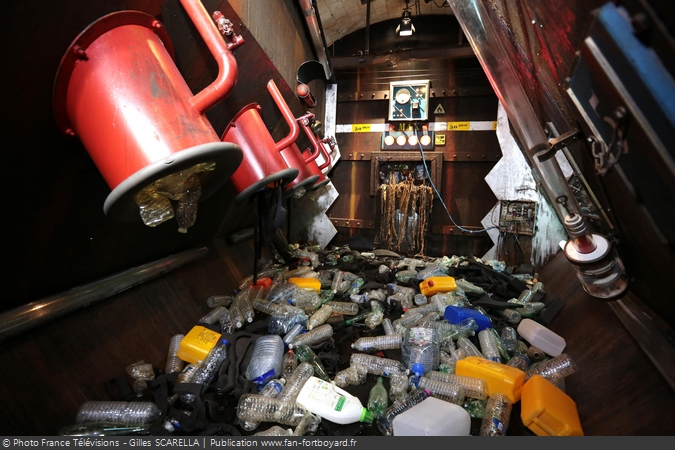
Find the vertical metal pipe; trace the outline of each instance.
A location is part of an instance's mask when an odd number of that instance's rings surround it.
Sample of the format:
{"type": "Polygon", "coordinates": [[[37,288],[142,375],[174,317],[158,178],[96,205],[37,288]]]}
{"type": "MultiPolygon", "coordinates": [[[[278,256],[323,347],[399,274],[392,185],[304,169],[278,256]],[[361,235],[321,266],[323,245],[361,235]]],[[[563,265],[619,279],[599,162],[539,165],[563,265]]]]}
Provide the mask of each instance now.
{"type": "MultiPolygon", "coordinates": [[[[200,0],[181,0],[182,5],[188,14],[218,64],[219,72],[216,79],[191,99],[192,106],[200,113],[204,113],[228,95],[236,84],[238,76],[238,67],[235,59],[213,21],[200,0]]],[[[242,38],[238,44],[244,43],[242,38]]]]}
{"type": "Polygon", "coordinates": [[[366,21],[365,34],[366,32],[365,41],[365,47],[364,54],[367,55],[369,54],[369,46],[370,24],[370,18],[371,4],[371,0],[366,0],[367,9],[366,10],[366,21]]]}

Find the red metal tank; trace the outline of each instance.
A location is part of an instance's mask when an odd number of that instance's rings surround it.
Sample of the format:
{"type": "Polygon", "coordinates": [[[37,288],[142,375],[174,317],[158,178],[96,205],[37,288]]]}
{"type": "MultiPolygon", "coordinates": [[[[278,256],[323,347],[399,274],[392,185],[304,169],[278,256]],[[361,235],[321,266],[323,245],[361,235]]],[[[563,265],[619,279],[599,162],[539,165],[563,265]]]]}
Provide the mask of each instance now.
{"type": "Polygon", "coordinates": [[[94,22],[74,40],[61,62],[54,84],[54,106],[59,127],[68,134],[79,137],[112,191],[106,200],[104,210],[107,215],[120,219],[139,220],[138,208],[132,199],[137,192],[158,179],[203,162],[216,162],[216,169],[202,180],[202,200],[207,198],[225,183],[242,161],[242,152],[235,144],[222,143],[203,112],[229,93],[237,78],[236,62],[202,5],[195,0],[183,0],[191,16],[200,16],[200,33],[219,54],[222,76],[219,81],[221,88],[216,96],[211,85],[195,97],[173,62],[173,46],[162,24],[151,16],[137,11],[123,11],[108,15],[94,22]]]}
{"type": "MultiPolygon", "coordinates": [[[[221,138],[221,141],[234,143],[242,149],[244,157],[240,166],[230,178],[239,195],[235,199],[235,204],[241,204],[257,192],[269,186],[275,186],[280,183],[285,186],[295,179],[299,172],[297,168],[289,168],[281,155],[280,150],[270,134],[260,114],[261,106],[256,103],[252,103],[240,110],[227,127],[221,138]]],[[[281,140],[282,149],[289,145],[281,140]]]]}

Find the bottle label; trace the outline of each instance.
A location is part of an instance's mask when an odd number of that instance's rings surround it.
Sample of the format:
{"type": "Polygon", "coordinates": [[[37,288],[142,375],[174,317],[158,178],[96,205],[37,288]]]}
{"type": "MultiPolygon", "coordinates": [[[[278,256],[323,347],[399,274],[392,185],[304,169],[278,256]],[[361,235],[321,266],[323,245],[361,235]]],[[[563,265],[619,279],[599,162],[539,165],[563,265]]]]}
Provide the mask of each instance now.
{"type": "Polygon", "coordinates": [[[307,398],[319,404],[327,405],[331,409],[337,411],[341,411],[346,401],[346,397],[343,396],[334,391],[331,384],[321,380],[321,382],[317,382],[312,388],[307,398]]]}
{"type": "Polygon", "coordinates": [[[341,395],[338,401],[335,406],[334,410],[339,411],[341,411],[346,401],[346,398],[342,396],[341,395]]]}
{"type": "Polygon", "coordinates": [[[504,425],[500,420],[496,418],[492,418],[492,424],[495,429],[500,435],[505,436],[506,436],[506,430],[504,425]]]}

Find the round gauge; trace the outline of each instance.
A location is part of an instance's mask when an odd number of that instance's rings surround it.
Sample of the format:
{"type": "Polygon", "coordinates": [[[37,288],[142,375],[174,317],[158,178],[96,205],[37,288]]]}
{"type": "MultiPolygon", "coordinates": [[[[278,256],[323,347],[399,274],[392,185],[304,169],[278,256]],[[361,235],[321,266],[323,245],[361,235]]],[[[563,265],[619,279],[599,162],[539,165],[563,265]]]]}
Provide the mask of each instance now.
{"type": "Polygon", "coordinates": [[[410,93],[407,89],[403,88],[397,92],[395,98],[396,102],[400,104],[404,104],[408,102],[409,101],[411,97],[410,93]]]}

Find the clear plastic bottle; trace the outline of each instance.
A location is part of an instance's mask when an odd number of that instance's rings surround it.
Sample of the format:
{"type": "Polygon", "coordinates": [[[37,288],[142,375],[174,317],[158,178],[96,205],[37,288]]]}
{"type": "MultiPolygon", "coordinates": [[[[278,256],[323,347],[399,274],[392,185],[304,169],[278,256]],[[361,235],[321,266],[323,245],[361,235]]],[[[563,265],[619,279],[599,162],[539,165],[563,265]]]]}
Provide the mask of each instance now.
{"type": "Polygon", "coordinates": [[[400,317],[400,318],[393,321],[392,324],[394,327],[395,332],[402,332],[401,330],[411,326],[417,321],[421,319],[424,315],[418,312],[408,312],[400,317]]]}
{"type": "Polygon", "coordinates": [[[332,282],[331,285],[331,289],[334,294],[338,293],[338,289],[342,281],[343,276],[343,272],[339,270],[336,270],[333,276],[332,282]]]}
{"type": "Polygon", "coordinates": [[[218,321],[220,316],[222,312],[225,308],[224,306],[217,306],[210,311],[199,319],[198,322],[200,324],[206,324],[210,325],[214,324],[218,321]]]}
{"type": "Polygon", "coordinates": [[[276,398],[263,397],[256,394],[245,394],[240,397],[237,408],[237,416],[240,421],[267,422],[274,422],[286,425],[293,426],[297,426],[307,412],[305,408],[294,402],[289,402],[281,401],[276,398]]]}
{"type": "Polygon", "coordinates": [[[252,299],[256,297],[256,293],[261,289],[259,288],[255,288],[249,285],[243,289],[240,293],[235,296],[234,302],[240,309],[244,317],[248,323],[252,323],[255,316],[255,311],[252,305],[252,299]]]}
{"type": "Polygon", "coordinates": [[[373,313],[366,317],[364,322],[367,327],[371,329],[375,329],[381,324],[384,317],[384,310],[378,301],[371,300],[371,312],[373,313]]]}
{"type": "Polygon", "coordinates": [[[336,373],[336,374],[332,382],[337,386],[341,388],[344,388],[350,385],[356,385],[365,384],[368,372],[366,368],[362,364],[354,363],[347,368],[336,373]]]}
{"type": "Polygon", "coordinates": [[[295,350],[298,356],[299,360],[303,363],[308,363],[312,365],[314,370],[314,376],[326,381],[330,381],[330,379],[323,364],[318,356],[307,345],[301,344],[295,350]]]}
{"type": "Polygon", "coordinates": [[[494,392],[488,399],[486,407],[485,414],[481,423],[480,436],[506,436],[512,409],[512,404],[507,396],[498,392],[494,392]]]}
{"type": "Polygon", "coordinates": [[[376,421],[378,428],[383,435],[389,436],[393,435],[393,421],[396,416],[408,410],[423,401],[432,394],[428,391],[423,389],[419,389],[409,393],[403,398],[393,403],[380,418],[380,419],[376,421]]]}
{"type": "Polygon", "coordinates": [[[314,369],[313,365],[307,362],[302,362],[296,369],[287,379],[284,389],[278,397],[280,400],[294,402],[304,385],[310,377],[314,376],[314,369]]]}
{"type": "MultiPolygon", "coordinates": [[[[205,358],[198,367],[191,379],[189,382],[206,386],[210,383],[218,372],[219,368],[227,357],[227,347],[229,344],[227,340],[221,339],[209,352],[205,358]]],[[[197,397],[193,394],[183,394],[180,399],[186,403],[192,403],[197,397]]]]}
{"type": "Polygon", "coordinates": [[[416,327],[431,327],[431,324],[439,320],[440,318],[439,314],[433,311],[426,314],[418,321],[415,324],[416,327]]]}
{"type": "Polygon", "coordinates": [[[304,311],[308,314],[313,312],[320,308],[321,304],[321,299],[319,295],[316,291],[307,289],[298,289],[293,297],[291,298],[290,303],[300,309],[304,311]]]}
{"type": "Polygon", "coordinates": [[[462,338],[457,339],[457,346],[466,352],[467,355],[472,356],[477,356],[483,358],[485,358],[481,351],[467,338],[462,337],[462,338]]]}
{"type": "Polygon", "coordinates": [[[513,324],[517,324],[521,322],[522,317],[520,313],[513,309],[504,309],[498,314],[510,323],[513,324]]]}
{"type": "Polygon", "coordinates": [[[149,402],[102,401],[87,401],[81,405],[76,415],[75,421],[77,424],[88,423],[104,423],[124,425],[139,425],[152,423],[160,417],[161,412],[155,403],[149,402]]]}
{"type": "Polygon", "coordinates": [[[386,300],[387,296],[386,290],[382,289],[374,289],[367,292],[369,301],[370,300],[377,300],[382,302],[386,300]]]}
{"type": "Polygon", "coordinates": [[[185,364],[181,359],[177,357],[177,353],[180,346],[180,343],[185,336],[182,334],[176,334],[171,338],[165,368],[165,373],[170,374],[168,373],[181,372],[185,364]]]}
{"type": "Polygon", "coordinates": [[[517,368],[525,372],[527,372],[531,364],[529,358],[525,355],[520,354],[516,354],[505,364],[509,366],[517,368]]]}
{"type": "Polygon", "coordinates": [[[282,335],[286,334],[297,324],[307,325],[308,321],[308,317],[303,311],[288,304],[279,304],[286,310],[282,313],[276,313],[270,317],[268,325],[268,332],[273,334],[282,335]]]}
{"type": "Polygon", "coordinates": [[[222,334],[233,334],[235,326],[233,324],[229,310],[226,308],[221,311],[219,318],[219,322],[222,334]]]}
{"type": "Polygon", "coordinates": [[[384,386],[382,377],[378,377],[375,385],[370,390],[367,402],[367,408],[371,413],[376,420],[383,415],[388,406],[388,394],[384,386]]]}
{"type": "Polygon", "coordinates": [[[386,335],[390,335],[395,334],[395,333],[391,320],[388,318],[383,318],[382,323],[384,331],[386,335]]]}
{"type": "Polygon", "coordinates": [[[348,293],[350,295],[359,293],[363,285],[365,285],[365,281],[364,279],[360,277],[353,281],[352,280],[348,293]]]}
{"type": "Polygon", "coordinates": [[[263,385],[272,378],[277,378],[281,376],[281,367],[284,351],[284,345],[280,336],[276,335],[266,335],[260,337],[256,340],[253,352],[245,373],[246,379],[253,381],[259,385],[263,385]]]}
{"type": "Polygon", "coordinates": [[[417,274],[417,270],[409,269],[407,270],[398,271],[395,276],[397,282],[399,283],[406,284],[412,279],[416,279],[417,274]]]}
{"type": "Polygon", "coordinates": [[[500,335],[495,328],[490,328],[488,329],[493,336],[496,344],[501,358],[504,362],[508,362],[511,358],[510,354],[507,350],[502,340],[500,335]]]}
{"type": "Polygon", "coordinates": [[[330,324],[324,324],[306,333],[296,336],[287,346],[292,349],[296,348],[301,345],[306,345],[310,346],[323,341],[329,338],[333,335],[334,330],[330,324]]]}
{"type": "Polygon", "coordinates": [[[413,389],[417,389],[419,386],[419,382],[425,372],[425,367],[421,364],[417,363],[412,366],[411,370],[412,374],[409,380],[410,388],[413,389]]]}
{"type": "Polygon", "coordinates": [[[315,312],[309,317],[308,322],[308,330],[312,330],[317,327],[324,324],[333,313],[333,308],[329,305],[324,304],[315,312]]]}
{"type": "Polygon", "coordinates": [[[262,298],[256,298],[252,301],[252,305],[254,309],[260,312],[267,314],[271,316],[275,314],[282,314],[286,311],[281,305],[274,303],[262,298]]]}
{"type": "Polygon", "coordinates": [[[464,279],[462,279],[456,278],[455,281],[456,285],[466,292],[480,294],[485,294],[485,293],[484,289],[464,279]]]}
{"type": "MultiPolygon", "coordinates": [[[[264,397],[273,398],[277,398],[284,388],[284,379],[277,380],[273,379],[268,382],[260,391],[258,395],[264,397]]],[[[242,421],[240,425],[243,430],[248,431],[252,431],[256,429],[260,424],[260,422],[254,421],[242,421]]]]}
{"type": "Polygon", "coordinates": [[[393,373],[390,377],[390,386],[389,397],[392,403],[402,399],[407,395],[409,387],[409,381],[408,376],[406,371],[402,371],[397,373],[393,373]]]}
{"type": "Polygon", "coordinates": [[[578,368],[575,362],[565,353],[563,353],[533,368],[530,369],[526,372],[528,380],[532,375],[539,375],[549,380],[550,381],[553,377],[555,373],[566,377],[578,371],[578,368]]]}
{"type": "Polygon", "coordinates": [[[282,362],[282,373],[284,377],[290,376],[297,367],[299,365],[297,356],[293,350],[288,350],[284,355],[282,362]]]}
{"type": "Polygon", "coordinates": [[[328,301],[323,305],[328,305],[332,307],[334,313],[338,313],[340,314],[353,316],[358,314],[359,310],[359,306],[357,304],[350,302],[328,301]]]}
{"type": "Polygon", "coordinates": [[[478,333],[478,338],[480,346],[481,353],[484,355],[485,359],[501,363],[501,359],[499,350],[495,338],[490,329],[484,329],[478,333]]]}
{"type": "Polygon", "coordinates": [[[147,381],[154,380],[155,376],[152,365],[142,360],[130,365],[126,369],[126,371],[130,377],[134,380],[133,385],[133,389],[137,396],[142,396],[147,386],[147,381]]]}
{"type": "Polygon", "coordinates": [[[316,432],[321,421],[321,417],[312,413],[308,412],[301,421],[295,429],[292,434],[294,436],[303,436],[314,433],[316,432]]]}
{"type": "Polygon", "coordinates": [[[298,286],[289,282],[285,281],[283,282],[272,286],[268,295],[267,300],[274,303],[286,302],[291,299],[299,288],[298,286]]]}
{"type": "Polygon", "coordinates": [[[409,370],[415,364],[423,364],[426,373],[438,368],[440,361],[440,341],[438,331],[432,328],[418,327],[411,327],[403,336],[401,347],[401,361],[409,370]]]}
{"type": "Polygon", "coordinates": [[[292,429],[285,429],[278,425],[274,425],[266,430],[253,434],[256,436],[274,436],[281,437],[294,435],[292,429]]]}
{"type": "Polygon", "coordinates": [[[390,334],[392,335],[372,336],[358,338],[351,346],[351,348],[360,351],[371,351],[392,349],[401,348],[402,336],[401,334],[390,334]]]}
{"type": "Polygon", "coordinates": [[[516,331],[513,327],[507,326],[501,329],[501,338],[505,348],[509,353],[514,354],[516,350],[517,346],[518,336],[516,331]]]}
{"type": "Polygon", "coordinates": [[[235,303],[233,303],[229,310],[230,319],[235,328],[241,328],[246,320],[239,306],[235,303]]]}
{"type": "Polygon", "coordinates": [[[402,294],[407,297],[408,297],[412,300],[416,294],[415,290],[409,287],[398,285],[394,283],[390,283],[386,285],[387,292],[391,295],[398,294],[402,294]]]}
{"type": "Polygon", "coordinates": [[[189,383],[196,372],[198,368],[198,364],[193,363],[185,366],[178,376],[177,381],[179,383],[189,383]]]}
{"type": "Polygon", "coordinates": [[[367,369],[368,373],[375,375],[387,377],[394,373],[405,371],[406,367],[399,361],[361,353],[353,353],[350,358],[350,366],[356,363],[362,365],[367,369]]]}
{"type": "Polygon", "coordinates": [[[488,387],[486,381],[479,378],[464,376],[437,371],[433,371],[424,376],[430,379],[437,380],[452,384],[456,384],[463,387],[465,391],[465,395],[468,397],[484,400],[488,398],[488,387]]]}
{"type": "Polygon", "coordinates": [[[452,383],[448,383],[443,381],[437,380],[422,376],[419,381],[418,385],[419,389],[425,389],[431,392],[432,396],[461,406],[464,402],[466,396],[466,392],[462,385],[452,383]]]}
{"type": "Polygon", "coordinates": [[[413,299],[414,304],[417,306],[428,304],[428,297],[423,294],[416,294],[413,299]]]}
{"type": "Polygon", "coordinates": [[[401,305],[401,308],[405,311],[414,307],[414,296],[410,296],[399,292],[394,294],[387,297],[387,303],[390,305],[397,303],[401,305]]]}
{"type": "Polygon", "coordinates": [[[210,308],[214,308],[218,306],[223,306],[227,307],[230,306],[233,300],[233,296],[229,295],[215,295],[207,298],[207,304],[210,308]]]}
{"type": "Polygon", "coordinates": [[[430,277],[439,276],[447,276],[448,272],[447,269],[440,264],[436,263],[428,265],[423,269],[419,271],[417,275],[417,279],[421,281],[426,279],[430,277]]]}
{"type": "Polygon", "coordinates": [[[304,325],[298,324],[296,323],[283,338],[283,342],[287,345],[290,343],[299,335],[305,330],[303,326],[304,325]]]}

